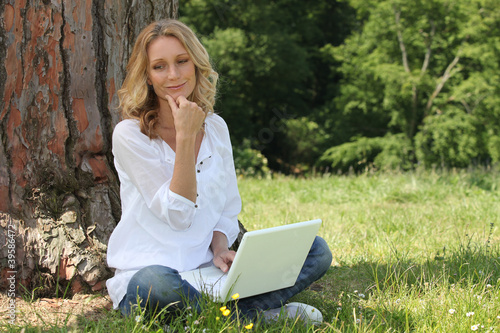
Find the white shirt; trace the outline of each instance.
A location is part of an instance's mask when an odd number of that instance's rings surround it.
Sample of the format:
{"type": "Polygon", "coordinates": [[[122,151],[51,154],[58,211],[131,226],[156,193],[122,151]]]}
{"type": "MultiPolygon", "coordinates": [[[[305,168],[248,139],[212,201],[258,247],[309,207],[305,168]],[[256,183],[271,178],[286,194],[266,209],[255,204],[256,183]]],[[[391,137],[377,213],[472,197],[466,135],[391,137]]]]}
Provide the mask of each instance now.
{"type": "Polygon", "coordinates": [[[223,119],[216,115],[209,115],[205,122],[205,132],[196,162],[196,175],[198,196],[195,203],[169,190],[174,167],[175,153],[167,143],[160,138],[151,140],[141,132],[137,120],[126,119],[118,123],[113,132],[113,152],[116,169],[119,175],[122,210],[121,219],[111,236],[108,244],[107,261],[109,266],[116,269],[115,276],[107,281],[106,285],[115,309],[126,293],[127,286],[132,276],[140,269],[150,265],[163,265],[177,270],[181,272],[193,269],[212,260],[213,256],[210,247],[214,231],[220,231],[226,235],[229,246],[233,243],[239,232],[237,217],[241,209],[241,201],[238,190],[231,145],[227,126],[223,119]]]}

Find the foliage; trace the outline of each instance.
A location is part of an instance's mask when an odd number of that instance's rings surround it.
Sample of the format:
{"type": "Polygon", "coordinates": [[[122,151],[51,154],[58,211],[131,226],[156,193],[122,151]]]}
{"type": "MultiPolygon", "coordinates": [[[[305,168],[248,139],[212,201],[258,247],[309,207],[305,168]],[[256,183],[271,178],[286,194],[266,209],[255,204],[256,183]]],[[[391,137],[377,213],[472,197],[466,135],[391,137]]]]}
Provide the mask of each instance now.
{"type": "MultiPolygon", "coordinates": [[[[343,133],[331,142],[335,145],[341,144],[344,135],[354,137],[379,137],[386,133],[403,133],[412,141],[417,134],[416,142],[419,162],[427,165],[439,161],[441,165],[463,167],[469,165],[471,158],[486,160],[492,159],[483,143],[484,132],[498,133],[500,129],[499,78],[500,34],[498,3],[491,0],[463,0],[450,2],[446,0],[397,1],[389,0],[365,1],[351,0],[350,4],[355,8],[362,24],[361,28],[346,39],[345,43],[337,47],[326,45],[321,51],[325,57],[332,59],[331,63],[342,76],[340,92],[323,111],[323,115],[334,114],[335,122],[328,123],[330,133],[343,133]],[[430,133],[430,129],[436,130],[440,126],[449,129],[443,134],[430,133]],[[467,132],[467,138],[457,138],[452,135],[467,132]],[[451,127],[461,127],[456,133],[451,127]]],[[[496,138],[486,144],[495,155],[496,138]]],[[[369,142],[378,142],[369,140],[358,143],[362,146],[369,142]]],[[[367,156],[358,156],[358,162],[367,156]]]]}
{"type": "Polygon", "coordinates": [[[319,165],[343,172],[351,171],[362,171],[369,167],[374,167],[381,170],[394,169],[407,170],[411,168],[412,162],[410,159],[412,151],[412,147],[411,143],[404,134],[397,134],[395,135],[389,134],[383,137],[378,137],[370,138],[362,137],[352,142],[346,143],[332,147],[325,151],[318,162],[319,165]]]}
{"type": "Polygon", "coordinates": [[[227,121],[236,147],[246,139],[269,160],[269,168],[287,173],[307,173],[314,165],[325,165],[325,156],[346,151],[347,157],[336,156],[335,160],[343,163],[328,163],[330,168],[362,170],[363,165],[374,165],[378,168],[410,168],[414,164],[465,167],[472,163],[498,163],[500,156],[498,138],[500,130],[500,13],[497,0],[421,0],[415,1],[393,0],[356,0],[307,2],[296,0],[261,1],[235,0],[187,0],[180,7],[181,19],[196,29],[210,53],[221,78],[217,110],[227,121]],[[445,137],[455,133],[467,133],[467,138],[445,137]],[[276,109],[287,109],[287,115],[276,116],[276,109]],[[447,132],[440,135],[428,131],[438,128],[447,132]],[[268,133],[277,121],[281,122],[279,129],[268,133]],[[394,137],[392,149],[386,145],[394,137]]]}
{"type": "Polygon", "coordinates": [[[417,148],[416,153],[418,160],[429,166],[436,165],[448,167],[453,166],[462,167],[466,167],[483,155],[488,154],[482,141],[481,133],[483,128],[477,121],[475,117],[460,110],[452,109],[444,113],[436,114],[425,118],[421,131],[416,135],[415,142],[417,148]]]}
{"type": "Polygon", "coordinates": [[[281,159],[274,161],[275,165],[273,169],[277,169],[287,174],[306,174],[311,171],[311,167],[322,153],[325,147],[325,143],[327,136],[320,125],[306,117],[299,117],[301,118],[283,119],[283,135],[278,138],[279,154],[281,159]]]}
{"type": "Polygon", "coordinates": [[[490,156],[491,156],[493,163],[499,164],[500,160],[500,136],[496,135],[494,135],[491,131],[487,133],[488,141],[488,146],[487,148],[490,156]]]}
{"type": "Polygon", "coordinates": [[[236,171],[237,174],[243,176],[250,176],[265,177],[270,175],[270,171],[267,164],[267,160],[260,151],[251,148],[251,144],[248,139],[244,139],[241,145],[234,148],[233,152],[236,171]]]}

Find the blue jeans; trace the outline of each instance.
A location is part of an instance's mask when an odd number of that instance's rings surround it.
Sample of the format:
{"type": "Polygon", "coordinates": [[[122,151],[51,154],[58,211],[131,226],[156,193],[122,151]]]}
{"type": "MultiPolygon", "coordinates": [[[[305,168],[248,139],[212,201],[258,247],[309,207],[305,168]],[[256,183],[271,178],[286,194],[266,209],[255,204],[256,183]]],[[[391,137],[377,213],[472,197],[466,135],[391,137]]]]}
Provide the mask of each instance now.
{"type": "MultiPolygon", "coordinates": [[[[167,307],[167,311],[182,309],[189,306],[193,307],[196,311],[200,311],[201,294],[192,286],[187,281],[183,280],[177,271],[168,267],[157,265],[152,265],[144,268],[137,272],[130,280],[126,294],[120,303],[119,307],[123,315],[127,316],[132,313],[132,307],[137,305],[139,300],[141,308],[146,308],[149,313],[155,312],[167,307]]],[[[302,291],[325,274],[331,264],[332,254],[325,240],[317,236],[314,241],[295,284],[290,287],[238,300],[238,308],[242,315],[250,319],[255,318],[260,311],[281,307],[289,299],[302,291]]]]}

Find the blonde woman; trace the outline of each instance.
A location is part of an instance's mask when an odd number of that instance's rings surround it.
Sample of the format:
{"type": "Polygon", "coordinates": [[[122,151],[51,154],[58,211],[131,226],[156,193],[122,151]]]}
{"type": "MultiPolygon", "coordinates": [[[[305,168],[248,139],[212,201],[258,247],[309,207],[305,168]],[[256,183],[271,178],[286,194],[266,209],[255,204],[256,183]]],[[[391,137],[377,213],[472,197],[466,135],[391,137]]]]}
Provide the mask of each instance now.
{"type": "MultiPolygon", "coordinates": [[[[228,249],[238,236],[239,228],[237,218],[241,208],[228,129],[222,118],[213,113],[218,75],[212,68],[207,52],[190,28],[177,20],[163,20],[149,25],[139,34],[127,67],[127,75],[119,92],[120,106],[124,120],[117,124],[113,133],[113,153],[121,187],[122,217],[109,239],[107,260],[110,267],[116,269],[114,277],[107,281],[107,287],[115,309],[119,309],[125,315],[130,315],[138,304],[152,313],[168,306],[172,310],[190,306],[199,311],[201,293],[180,277],[179,273],[205,265],[214,265],[226,273],[236,253],[228,249]]],[[[239,300],[238,306],[242,314],[252,318],[264,311],[264,317],[271,317],[281,311],[281,306],[292,296],[298,293],[324,274],[331,264],[331,253],[325,241],[317,237],[295,286],[269,293],[239,300]]],[[[291,316],[306,306],[300,304],[295,307],[289,305],[284,308],[291,316]]]]}

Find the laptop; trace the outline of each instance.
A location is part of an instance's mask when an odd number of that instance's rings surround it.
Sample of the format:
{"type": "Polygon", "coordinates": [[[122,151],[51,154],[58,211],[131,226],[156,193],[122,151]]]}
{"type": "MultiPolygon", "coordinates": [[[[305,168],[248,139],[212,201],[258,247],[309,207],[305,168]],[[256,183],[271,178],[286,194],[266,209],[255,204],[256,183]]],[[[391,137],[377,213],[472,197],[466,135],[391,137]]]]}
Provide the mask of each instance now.
{"type": "Polygon", "coordinates": [[[239,293],[239,299],[293,286],[296,281],[322,222],[320,219],[312,220],[264,229],[246,232],[243,237],[233,262],[228,272],[224,273],[211,263],[206,267],[180,273],[181,277],[186,280],[199,291],[208,294],[215,302],[227,302],[234,294],[239,293]]]}

